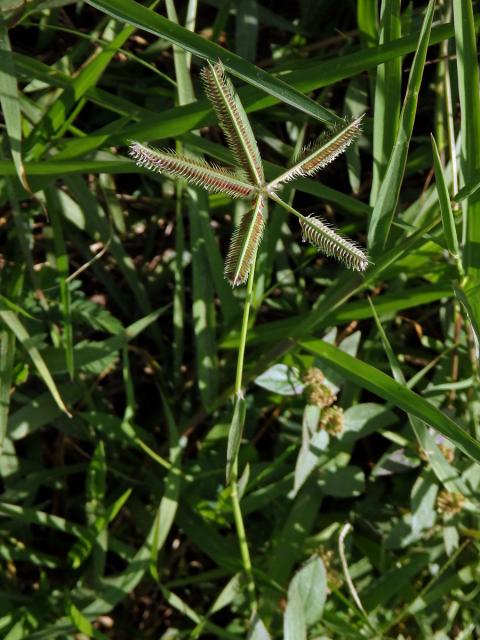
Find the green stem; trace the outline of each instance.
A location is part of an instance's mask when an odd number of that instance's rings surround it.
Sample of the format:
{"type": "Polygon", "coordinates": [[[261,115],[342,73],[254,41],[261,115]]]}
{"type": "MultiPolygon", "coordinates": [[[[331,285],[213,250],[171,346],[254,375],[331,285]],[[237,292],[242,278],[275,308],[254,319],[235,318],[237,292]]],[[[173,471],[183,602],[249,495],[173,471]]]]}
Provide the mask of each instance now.
{"type": "MultiPolygon", "coordinates": [[[[249,549],[240,504],[237,479],[238,475],[238,454],[233,463],[233,468],[230,485],[234,519],[240,550],[243,568],[247,579],[247,593],[249,602],[250,610],[252,614],[257,610],[257,606],[255,586],[249,549]]],[[[250,310],[252,301],[254,277],[256,260],[256,254],[250,269],[246,292],[237,361],[236,377],[234,390],[236,402],[242,393],[242,384],[244,359],[250,310]]]]}
{"type": "Polygon", "coordinates": [[[256,261],[256,255],[250,269],[247,285],[243,314],[237,361],[236,375],[234,391],[237,398],[241,392],[243,372],[244,358],[248,328],[248,324],[251,305],[256,261]]]}
{"type": "MultiPolygon", "coordinates": [[[[295,209],[287,203],[283,201],[280,197],[277,196],[275,192],[268,190],[267,193],[268,197],[270,198],[285,209],[296,216],[298,218],[302,220],[308,220],[295,209]]],[[[267,188],[271,186],[269,184],[267,188]]]]}

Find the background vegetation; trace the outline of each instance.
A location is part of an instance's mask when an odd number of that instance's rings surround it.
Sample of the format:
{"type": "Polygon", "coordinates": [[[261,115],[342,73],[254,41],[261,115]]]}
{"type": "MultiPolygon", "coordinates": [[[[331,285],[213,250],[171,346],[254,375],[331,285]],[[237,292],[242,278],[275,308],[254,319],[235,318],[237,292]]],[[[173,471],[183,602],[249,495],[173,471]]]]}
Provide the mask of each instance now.
{"type": "Polygon", "coordinates": [[[0,11],[1,176],[0,421],[2,495],[0,502],[0,636],[9,640],[67,638],[289,638],[479,638],[479,528],[480,440],[478,369],[480,254],[480,123],[475,2],[326,1],[210,0],[142,5],[132,0],[1,0],[0,11]],[[301,242],[301,230],[282,208],[270,206],[265,235],[258,255],[243,374],[246,411],[237,482],[225,482],[227,438],[232,425],[233,397],[245,287],[232,288],[223,278],[223,261],[234,224],[244,211],[244,203],[196,190],[136,167],[126,153],[131,139],[191,150],[223,163],[233,163],[198,79],[206,59],[223,61],[249,114],[270,179],[338,116],[366,114],[361,140],[320,175],[291,182],[282,194],[305,214],[318,213],[369,249],[372,263],[364,275],[355,274],[301,242]],[[322,408],[327,394],[341,411],[322,408]]]}

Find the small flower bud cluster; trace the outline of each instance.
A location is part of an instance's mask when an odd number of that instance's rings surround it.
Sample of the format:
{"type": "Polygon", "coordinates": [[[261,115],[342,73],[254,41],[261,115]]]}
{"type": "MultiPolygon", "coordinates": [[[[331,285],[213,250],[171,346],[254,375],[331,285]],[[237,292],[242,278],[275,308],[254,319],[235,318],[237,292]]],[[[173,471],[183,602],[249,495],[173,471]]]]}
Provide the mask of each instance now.
{"type": "Polygon", "coordinates": [[[343,430],[344,422],[342,409],[334,404],[337,398],[335,394],[324,382],[324,375],[320,369],[313,367],[305,372],[302,378],[306,386],[305,390],[308,404],[319,406],[322,410],[320,417],[319,428],[323,429],[333,436],[339,435],[343,430]]]}
{"type": "Polygon", "coordinates": [[[336,436],[342,433],[344,426],[344,418],[343,409],[335,405],[334,406],[328,407],[322,410],[319,426],[332,436],[336,436]]]}
{"type": "Polygon", "coordinates": [[[437,512],[441,514],[450,516],[459,513],[463,508],[465,501],[465,499],[463,495],[457,492],[450,492],[446,490],[442,490],[439,494],[437,498],[437,512]]]}

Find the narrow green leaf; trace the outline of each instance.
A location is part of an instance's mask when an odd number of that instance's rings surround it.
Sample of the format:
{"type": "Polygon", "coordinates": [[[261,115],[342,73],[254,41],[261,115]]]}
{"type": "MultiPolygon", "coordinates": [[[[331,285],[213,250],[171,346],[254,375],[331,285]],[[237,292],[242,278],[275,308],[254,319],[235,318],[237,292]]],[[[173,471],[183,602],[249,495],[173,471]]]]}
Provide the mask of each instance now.
{"type": "Polygon", "coordinates": [[[468,456],[476,462],[480,462],[480,444],[463,429],[439,409],[418,395],[394,380],[375,367],[345,353],[340,349],[321,340],[302,342],[304,348],[318,356],[347,379],[376,394],[407,412],[424,421],[450,440],[468,456]]]}
{"type": "Polygon", "coordinates": [[[370,222],[368,237],[368,245],[374,259],[387,245],[391,227],[399,199],[400,190],[405,170],[409,145],[415,119],[419,92],[423,74],[430,35],[431,26],[435,5],[435,0],[430,0],[427,8],[409,78],[399,123],[398,131],[382,184],[379,190],[370,222]]]}
{"type": "Polygon", "coordinates": [[[375,46],[378,39],[377,16],[377,3],[372,3],[371,0],[358,0],[356,5],[357,11],[357,22],[362,40],[370,47],[375,46]]]}
{"type": "Polygon", "coordinates": [[[18,177],[23,187],[30,192],[22,157],[22,136],[21,121],[20,98],[17,84],[15,68],[10,43],[7,26],[2,16],[0,14],[0,101],[13,159],[18,177]]]}
{"type": "Polygon", "coordinates": [[[235,398],[235,403],[233,415],[228,435],[227,452],[226,475],[226,480],[228,484],[230,482],[240,447],[246,414],[246,402],[244,396],[239,396],[235,398]]]}
{"type": "Polygon", "coordinates": [[[227,51],[222,47],[172,22],[132,0],[88,0],[89,4],[120,20],[137,26],[184,49],[201,58],[208,59],[213,62],[220,60],[228,71],[247,82],[280,100],[297,108],[327,124],[335,124],[337,120],[334,115],[288,84],[246,61],[231,52],[227,51]]]}
{"type": "Polygon", "coordinates": [[[439,201],[446,244],[449,251],[455,258],[459,258],[459,247],[454,218],[445,176],[443,168],[436,143],[432,134],[431,139],[433,156],[435,173],[436,185],[439,201]]]}
{"type": "MultiPolygon", "coordinates": [[[[450,465],[442,454],[437,445],[434,438],[422,420],[409,413],[408,416],[413,431],[420,445],[427,456],[433,470],[439,481],[443,484],[451,491],[458,491],[465,495],[469,493],[463,482],[459,477],[458,473],[454,466],[450,465]]],[[[385,352],[387,356],[394,379],[401,385],[406,385],[405,377],[397,358],[392,349],[390,343],[377,314],[377,309],[369,298],[369,303],[380,335],[385,352]]]]}
{"type": "Polygon", "coordinates": [[[187,187],[190,240],[192,259],[193,299],[192,309],[194,324],[195,346],[195,356],[197,372],[198,387],[204,404],[208,407],[217,398],[218,384],[218,370],[216,336],[216,319],[214,301],[213,297],[214,293],[204,239],[201,229],[200,219],[203,215],[209,217],[208,206],[208,199],[205,193],[198,189],[187,187]]]}
{"type": "MultiPolygon", "coordinates": [[[[467,185],[472,183],[480,170],[480,106],[478,56],[476,42],[477,38],[472,3],[465,0],[454,0],[453,4],[458,82],[458,93],[460,102],[461,122],[460,132],[461,142],[461,153],[460,166],[462,183],[467,185]]],[[[480,193],[477,191],[462,201],[462,208],[464,216],[463,239],[463,251],[464,265],[469,283],[462,289],[468,301],[470,319],[477,328],[480,323],[480,300],[476,291],[480,281],[479,247],[480,243],[480,193]]]]}
{"type": "Polygon", "coordinates": [[[7,434],[9,410],[10,406],[11,388],[13,376],[13,368],[15,353],[15,334],[7,328],[0,330],[0,457],[3,450],[4,440],[7,434]]]}
{"type": "Polygon", "coordinates": [[[172,466],[165,480],[164,487],[164,492],[154,522],[151,549],[151,570],[155,578],[159,581],[159,576],[157,567],[159,554],[165,543],[172,526],[174,522],[181,490],[181,454],[182,448],[180,442],[177,426],[169,404],[162,392],[162,403],[169,436],[169,460],[172,466]]]}
{"type": "Polygon", "coordinates": [[[454,196],[454,201],[459,203],[473,194],[480,189],[480,171],[476,171],[475,174],[470,183],[461,188],[454,196]]]}
{"type": "MultiPolygon", "coordinates": [[[[397,133],[400,110],[401,72],[402,56],[398,56],[377,67],[375,85],[374,108],[373,152],[372,184],[370,194],[370,204],[374,205],[377,199],[380,186],[384,178],[387,166],[393,147],[397,133]]],[[[400,10],[401,0],[382,0],[379,45],[399,40],[401,33],[400,10]]]]}
{"type": "Polygon", "coordinates": [[[65,118],[83,97],[88,90],[95,86],[113,57],[134,31],[133,27],[127,26],[97,54],[93,55],[76,76],[69,80],[65,91],[56,99],[40,121],[33,130],[25,143],[25,150],[31,159],[38,159],[42,154],[47,146],[65,122],[65,118]]]}
{"type": "Polygon", "coordinates": [[[73,325],[72,324],[70,287],[68,282],[69,270],[69,264],[67,251],[65,243],[61,218],[62,207],[57,194],[57,190],[52,188],[45,191],[47,208],[51,222],[52,227],[55,252],[55,257],[60,285],[60,289],[61,307],[63,319],[63,334],[62,336],[68,372],[73,381],[74,375],[73,325]]]}
{"type": "Polygon", "coordinates": [[[32,339],[23,325],[16,315],[11,311],[0,308],[0,318],[5,324],[15,335],[18,341],[24,346],[36,368],[40,377],[48,388],[53,398],[61,410],[71,417],[70,413],[63,401],[51,374],[42,356],[36,347],[32,343],[32,339]]]}

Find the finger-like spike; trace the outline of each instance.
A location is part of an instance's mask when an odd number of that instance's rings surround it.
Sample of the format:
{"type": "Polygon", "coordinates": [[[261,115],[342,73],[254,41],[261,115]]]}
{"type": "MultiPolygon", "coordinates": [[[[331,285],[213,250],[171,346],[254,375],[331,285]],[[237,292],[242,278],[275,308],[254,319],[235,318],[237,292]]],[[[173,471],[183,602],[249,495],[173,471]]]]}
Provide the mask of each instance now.
{"type": "Polygon", "coordinates": [[[232,236],[228,253],[225,264],[225,276],[233,286],[246,282],[250,269],[263,234],[264,224],[264,217],[262,212],[265,204],[264,198],[259,196],[253,209],[245,213],[232,236]]]}
{"type": "Polygon", "coordinates": [[[225,73],[223,65],[219,62],[203,69],[201,73],[207,95],[215,110],[221,126],[225,134],[227,142],[235,157],[252,181],[258,186],[264,184],[264,173],[259,151],[252,129],[244,109],[231,82],[225,73]]]}
{"type": "Polygon", "coordinates": [[[365,252],[355,243],[342,236],[335,230],[325,222],[316,217],[310,216],[299,219],[302,230],[302,240],[310,243],[327,256],[331,256],[344,263],[348,268],[359,271],[365,271],[369,265],[369,261],[365,252]]]}
{"type": "Polygon", "coordinates": [[[211,192],[223,193],[235,198],[246,198],[253,197],[256,192],[255,187],[244,180],[241,175],[228,168],[219,166],[202,160],[179,155],[171,150],[158,150],[148,147],[137,142],[133,142],[130,147],[130,155],[135,161],[137,165],[174,178],[183,178],[191,184],[200,186],[211,192]]]}
{"type": "Polygon", "coordinates": [[[349,121],[321,135],[316,142],[312,145],[305,147],[300,154],[295,160],[295,164],[268,185],[268,190],[273,190],[279,185],[290,181],[296,178],[313,175],[335,159],[348,148],[348,147],[360,134],[362,117],[349,121]]]}

